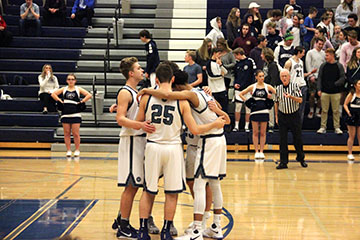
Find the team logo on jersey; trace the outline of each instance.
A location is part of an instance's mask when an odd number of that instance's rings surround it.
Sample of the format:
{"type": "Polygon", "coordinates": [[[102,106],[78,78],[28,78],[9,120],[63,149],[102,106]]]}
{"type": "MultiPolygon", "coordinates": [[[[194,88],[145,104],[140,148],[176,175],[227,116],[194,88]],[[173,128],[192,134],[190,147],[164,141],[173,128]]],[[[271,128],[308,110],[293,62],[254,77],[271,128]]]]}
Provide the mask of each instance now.
{"type": "Polygon", "coordinates": [[[76,93],[72,92],[71,92],[67,94],[67,97],[70,99],[74,99],[76,97],[76,93]]]}
{"type": "Polygon", "coordinates": [[[248,68],[248,66],[246,64],[244,67],[244,70],[247,70],[248,68]]]}
{"type": "Polygon", "coordinates": [[[251,45],[251,42],[250,41],[246,41],[246,45],[251,45]]]}

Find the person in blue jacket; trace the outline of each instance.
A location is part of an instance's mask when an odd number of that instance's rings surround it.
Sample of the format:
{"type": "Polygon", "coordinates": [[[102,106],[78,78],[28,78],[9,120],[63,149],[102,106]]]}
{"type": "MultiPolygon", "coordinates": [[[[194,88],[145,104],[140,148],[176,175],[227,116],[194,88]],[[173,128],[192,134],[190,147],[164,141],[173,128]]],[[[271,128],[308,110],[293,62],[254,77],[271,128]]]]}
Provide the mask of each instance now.
{"type": "Polygon", "coordinates": [[[92,18],[94,14],[94,12],[95,0],[75,0],[72,10],[71,14],[71,18],[73,22],[74,26],[82,26],[82,22],[83,18],[86,18],[87,20],[87,26],[90,28],[92,28],[92,18]]]}

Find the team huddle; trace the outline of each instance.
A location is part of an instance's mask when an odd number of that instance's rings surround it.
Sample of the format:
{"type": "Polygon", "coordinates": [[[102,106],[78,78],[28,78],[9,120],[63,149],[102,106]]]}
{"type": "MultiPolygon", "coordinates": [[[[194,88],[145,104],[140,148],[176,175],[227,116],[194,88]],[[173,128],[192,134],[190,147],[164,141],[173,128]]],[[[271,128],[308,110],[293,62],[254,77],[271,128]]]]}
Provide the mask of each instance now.
{"type": "Polygon", "coordinates": [[[175,239],[203,239],[203,236],[219,239],[223,238],[221,226],[222,205],[223,201],[220,180],[226,176],[226,141],[223,128],[225,124],[230,124],[230,119],[213,98],[202,90],[193,88],[188,82],[188,76],[173,63],[169,62],[160,64],[156,70],[156,87],[142,90],[139,94],[135,88],[143,78],[143,70],[134,56],[122,60],[120,64],[120,70],[126,79],[126,85],[119,90],[117,97],[117,122],[121,126],[118,163],[118,185],[125,187],[121,200],[119,212],[112,227],[117,233],[117,238],[140,239],[151,239],[149,234],[160,234],[161,239],[174,239],[171,237],[178,234],[173,222],[177,203],[178,194],[185,190],[185,181],[194,197],[194,220],[185,231],[185,235],[175,239]],[[164,179],[165,204],[164,213],[164,223],[161,233],[154,223],[151,213],[154,200],[159,190],[158,183],[160,176],[164,179]],[[139,206],[140,228],[137,230],[130,225],[129,220],[133,201],[139,187],[144,187],[139,206]],[[185,162],[181,137],[184,123],[186,127],[186,136],[188,147],[185,162]],[[214,217],[213,222],[210,227],[206,228],[206,221],[209,217],[209,210],[213,201],[214,217]],[[141,99],[139,103],[137,97],[141,99]]]}

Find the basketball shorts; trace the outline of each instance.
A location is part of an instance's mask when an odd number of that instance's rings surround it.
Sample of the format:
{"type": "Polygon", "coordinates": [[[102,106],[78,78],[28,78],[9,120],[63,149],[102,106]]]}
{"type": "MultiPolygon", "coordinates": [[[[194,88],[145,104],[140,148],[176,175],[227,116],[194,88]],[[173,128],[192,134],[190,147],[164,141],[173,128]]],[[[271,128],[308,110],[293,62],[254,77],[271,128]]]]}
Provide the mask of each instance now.
{"type": "MultiPolygon", "coordinates": [[[[237,90],[235,90],[234,93],[235,102],[238,103],[239,103],[243,104],[244,102],[240,97],[239,95],[241,91],[237,90]]],[[[251,98],[251,93],[247,93],[245,96],[246,100],[249,100],[247,99],[251,98]]],[[[246,113],[249,114],[250,114],[250,109],[248,108],[244,105],[243,105],[245,108],[246,113]]],[[[241,108],[240,111],[241,113],[241,108]]]]}

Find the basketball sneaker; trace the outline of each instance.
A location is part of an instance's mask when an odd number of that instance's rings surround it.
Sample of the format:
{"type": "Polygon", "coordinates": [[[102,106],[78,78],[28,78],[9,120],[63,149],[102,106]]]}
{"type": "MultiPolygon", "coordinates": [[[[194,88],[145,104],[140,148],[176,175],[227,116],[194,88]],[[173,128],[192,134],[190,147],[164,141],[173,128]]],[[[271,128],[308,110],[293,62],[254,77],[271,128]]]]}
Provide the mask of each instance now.
{"type": "Polygon", "coordinates": [[[138,233],[136,229],[134,228],[129,224],[125,227],[123,227],[119,226],[117,233],[117,238],[136,239],[137,239],[138,235],[138,233]]]}
{"type": "Polygon", "coordinates": [[[163,240],[173,240],[172,235],[171,237],[170,229],[162,229],[160,236],[160,239],[163,240]]]}
{"type": "Polygon", "coordinates": [[[75,150],[74,155],[74,157],[79,157],[80,155],[80,151],[79,150],[75,150]]]}
{"type": "Polygon", "coordinates": [[[170,232],[171,236],[177,236],[178,234],[178,232],[173,223],[172,223],[170,227],[170,232]]]}
{"type": "Polygon", "coordinates": [[[148,229],[150,234],[159,234],[160,232],[159,228],[155,225],[154,221],[152,216],[149,216],[147,224],[148,225],[148,229]]]}
{"type": "Polygon", "coordinates": [[[120,224],[117,219],[114,219],[114,223],[112,225],[112,229],[116,231],[117,231],[120,226],[120,224]]]}
{"type": "Polygon", "coordinates": [[[175,240],[203,240],[203,235],[201,230],[195,228],[194,227],[191,231],[183,236],[175,238],[175,240]]]}
{"type": "Polygon", "coordinates": [[[148,233],[148,230],[143,227],[144,228],[140,228],[137,235],[137,239],[140,240],[151,240],[151,238],[148,233]]]}
{"type": "Polygon", "coordinates": [[[205,237],[216,239],[223,239],[223,235],[221,227],[219,224],[213,223],[211,226],[204,230],[203,235],[205,237]]]}

